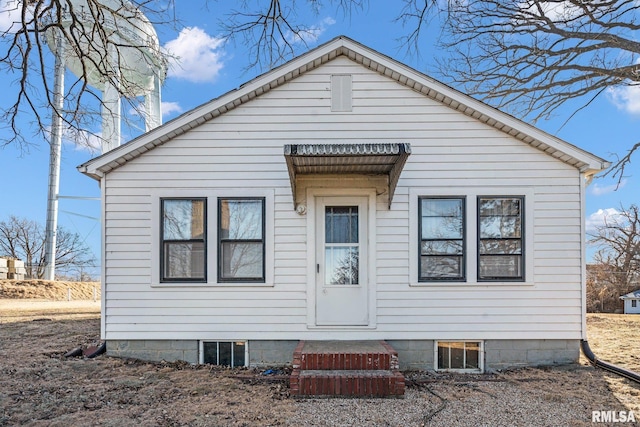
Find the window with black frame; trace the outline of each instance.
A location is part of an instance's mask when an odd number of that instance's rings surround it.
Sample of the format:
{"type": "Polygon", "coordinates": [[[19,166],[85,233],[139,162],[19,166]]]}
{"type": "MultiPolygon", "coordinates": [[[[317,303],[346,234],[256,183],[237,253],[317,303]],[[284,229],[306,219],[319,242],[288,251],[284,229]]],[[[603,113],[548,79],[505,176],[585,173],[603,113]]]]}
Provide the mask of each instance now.
{"type": "Polygon", "coordinates": [[[488,197],[480,196],[478,200],[478,236],[479,240],[478,257],[478,281],[495,281],[499,280],[518,281],[524,280],[524,254],[523,217],[524,197],[488,197]]]}
{"type": "Polygon", "coordinates": [[[162,242],[161,259],[161,282],[179,281],[192,282],[206,282],[206,199],[202,198],[186,199],[166,199],[161,199],[161,213],[162,223],[161,238],[162,242]]]}
{"type": "Polygon", "coordinates": [[[419,228],[420,240],[419,281],[465,281],[465,234],[464,221],[465,199],[461,197],[420,197],[419,202],[419,228]]]}
{"type": "Polygon", "coordinates": [[[220,198],[218,205],[218,282],[244,282],[248,281],[265,282],[265,198],[220,198]]]}

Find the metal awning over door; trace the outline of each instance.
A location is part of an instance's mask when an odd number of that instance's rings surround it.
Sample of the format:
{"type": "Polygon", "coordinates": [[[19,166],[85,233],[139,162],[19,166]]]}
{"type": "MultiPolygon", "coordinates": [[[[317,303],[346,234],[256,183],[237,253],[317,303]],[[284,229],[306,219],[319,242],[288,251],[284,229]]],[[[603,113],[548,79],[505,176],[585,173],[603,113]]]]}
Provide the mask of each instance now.
{"type": "Polygon", "coordinates": [[[296,182],[298,175],[329,174],[352,174],[375,175],[386,175],[388,179],[389,206],[390,207],[400,174],[408,157],[411,153],[410,143],[377,143],[375,144],[289,144],[284,146],[284,154],[287,164],[295,205],[296,189],[296,182]]]}

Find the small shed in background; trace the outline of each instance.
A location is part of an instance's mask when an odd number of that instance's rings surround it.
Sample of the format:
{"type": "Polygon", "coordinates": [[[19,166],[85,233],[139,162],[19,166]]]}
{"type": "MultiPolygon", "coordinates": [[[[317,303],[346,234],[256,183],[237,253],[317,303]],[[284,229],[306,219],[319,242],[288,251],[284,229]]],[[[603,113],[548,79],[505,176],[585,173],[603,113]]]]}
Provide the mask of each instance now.
{"type": "Polygon", "coordinates": [[[640,289],[638,289],[622,296],[620,298],[624,303],[624,314],[640,314],[640,289]]]}

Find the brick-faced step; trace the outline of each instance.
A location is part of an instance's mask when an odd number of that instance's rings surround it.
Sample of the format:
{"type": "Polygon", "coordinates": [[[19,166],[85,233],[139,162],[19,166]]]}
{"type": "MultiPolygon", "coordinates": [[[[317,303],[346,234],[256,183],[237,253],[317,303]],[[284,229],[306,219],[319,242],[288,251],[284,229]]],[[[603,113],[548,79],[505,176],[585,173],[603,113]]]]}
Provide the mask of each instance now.
{"type": "Polygon", "coordinates": [[[380,397],[403,396],[405,388],[404,376],[399,372],[398,354],[386,341],[372,341],[299,341],[293,356],[293,369],[290,379],[290,391],[292,396],[335,396],[358,397],[380,397]]]}
{"type": "Polygon", "coordinates": [[[301,341],[294,352],[293,363],[294,367],[303,370],[398,370],[398,357],[396,351],[384,341],[301,341]]]}
{"type": "Polygon", "coordinates": [[[300,367],[304,370],[389,370],[391,366],[391,354],[369,353],[310,353],[306,354],[301,354],[300,367]]]}
{"type": "Polygon", "coordinates": [[[358,397],[376,397],[403,396],[405,388],[404,376],[400,373],[383,370],[307,370],[293,373],[291,379],[291,394],[297,396],[335,396],[358,397]]]}

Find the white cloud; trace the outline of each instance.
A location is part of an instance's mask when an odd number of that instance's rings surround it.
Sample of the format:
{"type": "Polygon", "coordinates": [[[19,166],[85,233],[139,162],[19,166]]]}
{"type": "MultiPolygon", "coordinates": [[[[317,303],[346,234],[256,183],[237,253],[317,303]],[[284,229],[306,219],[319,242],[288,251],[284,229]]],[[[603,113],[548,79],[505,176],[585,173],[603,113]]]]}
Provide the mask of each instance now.
{"type": "Polygon", "coordinates": [[[86,130],[70,128],[68,126],[63,133],[63,139],[65,143],[72,145],[79,151],[88,151],[92,153],[101,152],[102,148],[102,140],[101,133],[92,133],[86,130]]]}
{"type": "MultiPolygon", "coordinates": [[[[574,1],[550,1],[526,0],[520,3],[520,9],[524,12],[539,17],[547,18],[553,21],[557,24],[560,24],[580,18],[584,18],[586,14],[585,10],[581,6],[577,6],[574,1]]],[[[607,12],[608,8],[602,8],[595,7],[590,11],[596,19],[601,19],[607,12]]]]}
{"type": "MultiPolygon", "coordinates": [[[[102,144],[102,137],[100,132],[93,133],[87,130],[75,128],[65,124],[62,134],[62,140],[63,144],[73,146],[75,150],[82,151],[88,151],[92,153],[101,152],[102,144]]],[[[45,133],[50,142],[52,138],[52,132],[51,127],[45,127],[45,133]]]]}
{"type": "Polygon", "coordinates": [[[602,226],[607,222],[618,221],[621,217],[621,212],[614,208],[608,208],[604,209],[600,209],[594,213],[590,214],[586,219],[586,230],[588,233],[592,233],[596,231],[597,227],[602,226]]]}
{"type": "Polygon", "coordinates": [[[538,16],[544,16],[556,22],[570,19],[580,12],[578,8],[566,0],[565,2],[534,2],[537,4],[526,7],[527,11],[538,16]],[[538,8],[539,6],[542,10],[542,14],[538,8]]]}
{"type": "MultiPolygon", "coordinates": [[[[161,104],[161,110],[163,118],[167,116],[171,115],[175,113],[181,113],[184,111],[178,102],[166,102],[162,101],[161,104]]],[[[143,102],[139,104],[134,104],[128,111],[128,115],[133,116],[143,117],[145,114],[145,106],[143,102]]]]}
{"type": "Polygon", "coordinates": [[[315,43],[322,34],[326,31],[328,27],[335,24],[336,20],[331,17],[326,17],[315,25],[311,26],[308,30],[295,34],[288,32],[286,39],[291,43],[302,43],[306,44],[315,43]]]}
{"type": "Polygon", "coordinates": [[[601,185],[597,182],[592,184],[589,188],[590,193],[596,196],[599,196],[609,194],[617,190],[622,188],[626,185],[627,181],[626,179],[622,179],[619,184],[617,183],[612,184],[608,185],[601,185]]]}
{"type": "Polygon", "coordinates": [[[206,32],[197,27],[187,27],[182,30],[176,39],[167,42],[164,46],[165,51],[176,59],[170,59],[170,64],[168,73],[168,77],[174,77],[198,83],[207,82],[212,82],[216,80],[223,65],[222,60],[224,53],[221,48],[224,42],[222,39],[209,36],[206,32]]]}
{"type": "Polygon", "coordinates": [[[606,91],[610,99],[617,108],[633,115],[640,115],[640,86],[627,86],[610,88],[606,91]]]}
{"type": "Polygon", "coordinates": [[[162,102],[162,104],[161,108],[163,117],[169,116],[170,115],[176,113],[178,114],[183,112],[184,111],[180,104],[176,102],[162,102]]]}

